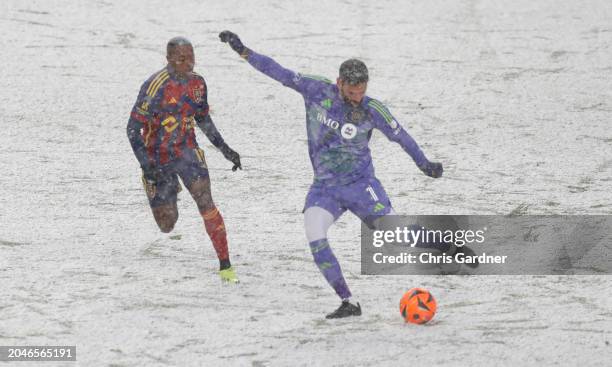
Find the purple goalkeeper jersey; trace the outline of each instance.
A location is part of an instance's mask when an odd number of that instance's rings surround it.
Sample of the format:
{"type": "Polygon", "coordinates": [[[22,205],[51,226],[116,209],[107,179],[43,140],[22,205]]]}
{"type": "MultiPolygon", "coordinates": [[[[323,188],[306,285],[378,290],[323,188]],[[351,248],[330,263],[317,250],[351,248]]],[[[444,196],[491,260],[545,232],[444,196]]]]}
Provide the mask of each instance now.
{"type": "Polygon", "coordinates": [[[368,145],[374,128],[380,130],[389,140],[399,143],[412,158],[418,166],[425,164],[427,159],[413,138],[405,131],[382,103],[365,95],[360,105],[354,107],[340,96],[338,87],[329,80],[321,77],[296,73],[283,67],[272,59],[251,50],[247,59],[253,67],[284,85],[297,91],[303,96],[305,103],[309,153],[314,172],[314,183],[331,186],[348,184],[364,177],[374,177],[374,169],[368,145]]]}

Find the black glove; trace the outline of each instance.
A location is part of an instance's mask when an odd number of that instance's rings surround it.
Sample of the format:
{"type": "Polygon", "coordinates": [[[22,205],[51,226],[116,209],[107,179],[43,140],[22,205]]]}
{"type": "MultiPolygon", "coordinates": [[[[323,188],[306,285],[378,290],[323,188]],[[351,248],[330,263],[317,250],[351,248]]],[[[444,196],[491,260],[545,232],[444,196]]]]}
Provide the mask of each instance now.
{"type": "Polygon", "coordinates": [[[229,43],[230,47],[240,55],[242,55],[246,47],[243,45],[239,37],[234,33],[230,31],[224,30],[226,31],[222,31],[219,35],[221,42],[225,43],[229,43]]]}
{"type": "Polygon", "coordinates": [[[240,155],[229,147],[227,144],[223,144],[220,148],[221,151],[225,158],[233,163],[232,171],[237,171],[235,170],[240,169],[242,170],[240,159],[240,155]]]}
{"type": "Polygon", "coordinates": [[[443,167],[441,163],[437,162],[431,162],[427,161],[426,163],[421,166],[419,166],[420,170],[426,175],[433,178],[438,178],[442,176],[443,172],[443,167]]]}

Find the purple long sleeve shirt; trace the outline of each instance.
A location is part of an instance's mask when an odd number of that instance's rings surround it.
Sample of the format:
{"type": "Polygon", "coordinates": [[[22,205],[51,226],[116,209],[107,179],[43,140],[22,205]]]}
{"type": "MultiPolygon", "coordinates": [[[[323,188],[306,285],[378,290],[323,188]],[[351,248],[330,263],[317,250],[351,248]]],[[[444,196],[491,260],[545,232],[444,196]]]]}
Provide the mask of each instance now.
{"type": "Polygon", "coordinates": [[[297,73],[283,67],[272,59],[251,50],[248,55],[247,60],[252,66],[264,74],[297,91],[303,96],[305,103],[309,153],[314,172],[314,183],[332,186],[348,184],[364,177],[374,177],[374,170],[370,150],[368,145],[374,128],[378,129],[390,140],[398,143],[412,158],[419,167],[425,164],[427,159],[413,138],[406,132],[383,104],[375,99],[365,96],[360,104],[355,107],[343,100],[336,85],[325,78],[297,73]]]}

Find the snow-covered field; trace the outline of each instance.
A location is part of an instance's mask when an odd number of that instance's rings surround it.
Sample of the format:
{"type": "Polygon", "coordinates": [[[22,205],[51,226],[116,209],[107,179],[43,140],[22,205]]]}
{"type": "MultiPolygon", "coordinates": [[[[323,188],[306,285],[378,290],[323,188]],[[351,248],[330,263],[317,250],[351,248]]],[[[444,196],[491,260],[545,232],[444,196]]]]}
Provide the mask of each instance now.
{"type": "Polygon", "coordinates": [[[612,278],[608,276],[360,276],[359,220],[346,214],[330,232],[330,241],[355,296],[365,309],[363,317],[330,322],[322,317],[339,303],[313,263],[302,228],[301,208],[311,179],[301,96],[256,72],[216,37],[224,28],[237,32],[248,46],[293,69],[335,78],[339,64],[348,57],[362,57],[370,67],[369,95],[382,100],[422,146],[428,156],[445,164],[445,177],[436,181],[423,176],[401,149],[376,132],[371,143],[378,175],[398,212],[409,214],[612,214],[612,3],[606,0],[576,1],[399,1],[158,1],[3,0],[0,6],[0,42],[3,51],[0,118],[0,345],[77,345],[77,366],[355,365],[530,366],[567,365],[604,366],[612,360],[612,278]],[[207,80],[214,121],[230,145],[242,154],[244,171],[233,173],[228,162],[199,134],[211,170],[214,197],[227,222],[232,258],[243,283],[226,287],[219,282],[215,255],[193,201],[184,190],[179,201],[180,217],[172,239],[157,230],[141,187],[139,169],[125,135],[125,124],[141,84],[149,75],[165,65],[165,42],[175,35],[187,35],[195,45],[197,69],[207,80]],[[404,325],[397,307],[402,293],[413,286],[428,287],[439,301],[438,315],[426,326],[404,325]]]}

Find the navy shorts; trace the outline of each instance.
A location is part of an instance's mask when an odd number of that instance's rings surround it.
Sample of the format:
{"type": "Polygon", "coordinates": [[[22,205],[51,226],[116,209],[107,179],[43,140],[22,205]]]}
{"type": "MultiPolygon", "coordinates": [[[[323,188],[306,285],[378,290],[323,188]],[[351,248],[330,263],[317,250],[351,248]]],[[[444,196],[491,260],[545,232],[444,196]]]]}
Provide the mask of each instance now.
{"type": "Polygon", "coordinates": [[[315,183],[311,187],[307,195],[304,211],[310,207],[320,207],[328,211],[337,219],[347,210],[349,210],[370,226],[374,220],[390,213],[392,209],[390,201],[380,181],[374,177],[366,177],[347,185],[333,186],[328,186],[315,183]]]}
{"type": "Polygon", "coordinates": [[[148,185],[143,177],[143,184],[151,207],[158,207],[165,204],[176,203],[177,199],[177,194],[181,189],[178,179],[180,177],[184,185],[188,187],[194,181],[200,178],[209,176],[204,154],[203,150],[199,148],[182,150],[183,155],[169,163],[160,166],[160,172],[158,180],[154,185],[148,185]]]}

